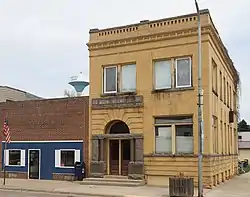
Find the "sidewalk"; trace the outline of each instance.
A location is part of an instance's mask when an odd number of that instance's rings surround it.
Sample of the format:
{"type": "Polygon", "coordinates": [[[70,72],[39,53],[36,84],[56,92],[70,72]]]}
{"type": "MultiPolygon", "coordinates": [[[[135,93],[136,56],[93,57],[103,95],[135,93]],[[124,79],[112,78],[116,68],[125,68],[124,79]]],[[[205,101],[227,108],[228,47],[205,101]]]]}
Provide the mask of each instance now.
{"type": "Polygon", "coordinates": [[[206,197],[249,197],[250,195],[250,172],[245,174],[244,174],[236,177],[224,183],[209,191],[206,195],[206,197]]]}
{"type": "MultiPolygon", "coordinates": [[[[14,179],[6,179],[6,186],[3,185],[3,179],[1,179],[0,190],[16,190],[36,192],[52,193],[72,195],[80,195],[100,197],[100,196],[107,197],[147,197],[167,197],[169,193],[168,188],[158,187],[143,186],[137,187],[131,187],[111,186],[89,185],[81,185],[75,182],[58,181],[44,180],[36,180],[14,179]]],[[[204,190],[204,194],[208,193],[209,190],[204,190]]],[[[195,195],[197,197],[197,190],[195,195]]]]}
{"type": "Polygon", "coordinates": [[[60,181],[36,180],[12,179],[6,179],[6,186],[3,185],[3,179],[1,179],[1,183],[0,188],[2,190],[17,190],[37,192],[52,193],[72,195],[81,195],[92,196],[99,197],[97,196],[112,197],[136,196],[151,197],[155,197],[168,196],[168,188],[148,187],[149,186],[135,187],[129,187],[107,186],[81,185],[77,183],[72,182],[60,181]]]}

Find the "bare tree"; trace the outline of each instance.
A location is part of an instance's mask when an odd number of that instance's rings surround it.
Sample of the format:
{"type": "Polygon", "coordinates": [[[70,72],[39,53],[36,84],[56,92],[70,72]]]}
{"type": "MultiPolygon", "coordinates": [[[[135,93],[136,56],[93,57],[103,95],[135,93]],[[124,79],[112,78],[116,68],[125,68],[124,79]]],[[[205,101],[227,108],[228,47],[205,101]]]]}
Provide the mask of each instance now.
{"type": "Polygon", "coordinates": [[[64,90],[64,96],[67,97],[75,97],[76,95],[74,91],[64,90]]]}

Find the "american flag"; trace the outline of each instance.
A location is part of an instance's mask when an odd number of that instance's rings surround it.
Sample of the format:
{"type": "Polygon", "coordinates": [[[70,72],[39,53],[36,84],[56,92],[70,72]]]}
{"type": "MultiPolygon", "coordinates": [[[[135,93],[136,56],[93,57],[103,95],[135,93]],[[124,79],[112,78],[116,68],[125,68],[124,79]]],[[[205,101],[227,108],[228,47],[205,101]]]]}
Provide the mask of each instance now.
{"type": "Polygon", "coordinates": [[[9,120],[5,119],[3,127],[3,133],[6,138],[6,142],[9,143],[10,143],[10,130],[8,125],[8,121],[9,120]]]}

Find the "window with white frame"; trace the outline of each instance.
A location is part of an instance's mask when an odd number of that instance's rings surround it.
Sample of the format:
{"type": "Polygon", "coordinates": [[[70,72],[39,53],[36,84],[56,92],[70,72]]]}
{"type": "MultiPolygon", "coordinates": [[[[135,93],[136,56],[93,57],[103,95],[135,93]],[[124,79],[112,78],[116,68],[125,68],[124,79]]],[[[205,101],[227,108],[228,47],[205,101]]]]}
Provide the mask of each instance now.
{"type": "Polygon", "coordinates": [[[155,128],[155,145],[156,153],[172,153],[172,130],[171,126],[159,126],[155,128]]]}
{"type": "Polygon", "coordinates": [[[174,154],[177,153],[192,154],[193,152],[193,121],[192,117],[188,116],[189,117],[183,117],[178,116],[174,117],[163,117],[155,118],[155,152],[158,153],[174,154]],[[174,136],[176,137],[171,137],[174,136]]]}
{"type": "Polygon", "coordinates": [[[117,92],[117,66],[108,66],[110,67],[105,67],[104,70],[104,93],[113,93],[117,92]]]}
{"type": "Polygon", "coordinates": [[[136,65],[134,64],[125,64],[127,65],[109,66],[104,67],[103,87],[103,92],[106,93],[128,92],[135,92],[136,90],[136,65]]]}
{"type": "Polygon", "coordinates": [[[76,162],[80,162],[80,150],[76,150],[72,149],[67,150],[62,149],[60,150],[55,150],[55,167],[59,167],[66,168],[68,167],[73,168],[75,163],[76,162]]]}
{"type": "Polygon", "coordinates": [[[187,57],[189,58],[184,58],[176,59],[175,65],[176,79],[176,87],[178,88],[187,87],[191,87],[192,85],[192,73],[191,62],[191,58],[187,57]]]}
{"type": "Polygon", "coordinates": [[[5,150],[4,153],[5,165],[8,166],[25,166],[25,150],[17,149],[7,149],[9,150],[5,150]]]}
{"type": "Polygon", "coordinates": [[[172,78],[171,70],[172,65],[171,60],[163,60],[161,61],[155,61],[154,64],[154,87],[156,90],[165,89],[171,88],[172,84],[171,81],[172,81],[171,77],[172,78]]]}

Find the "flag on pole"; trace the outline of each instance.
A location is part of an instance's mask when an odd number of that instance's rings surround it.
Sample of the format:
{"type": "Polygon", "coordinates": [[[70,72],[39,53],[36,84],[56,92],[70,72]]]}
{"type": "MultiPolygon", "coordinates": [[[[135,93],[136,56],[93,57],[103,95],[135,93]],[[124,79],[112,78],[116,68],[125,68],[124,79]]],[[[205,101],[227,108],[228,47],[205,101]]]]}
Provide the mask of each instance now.
{"type": "Polygon", "coordinates": [[[8,125],[8,121],[9,120],[5,119],[3,127],[3,133],[6,138],[6,142],[9,143],[10,143],[10,130],[8,125]]]}

